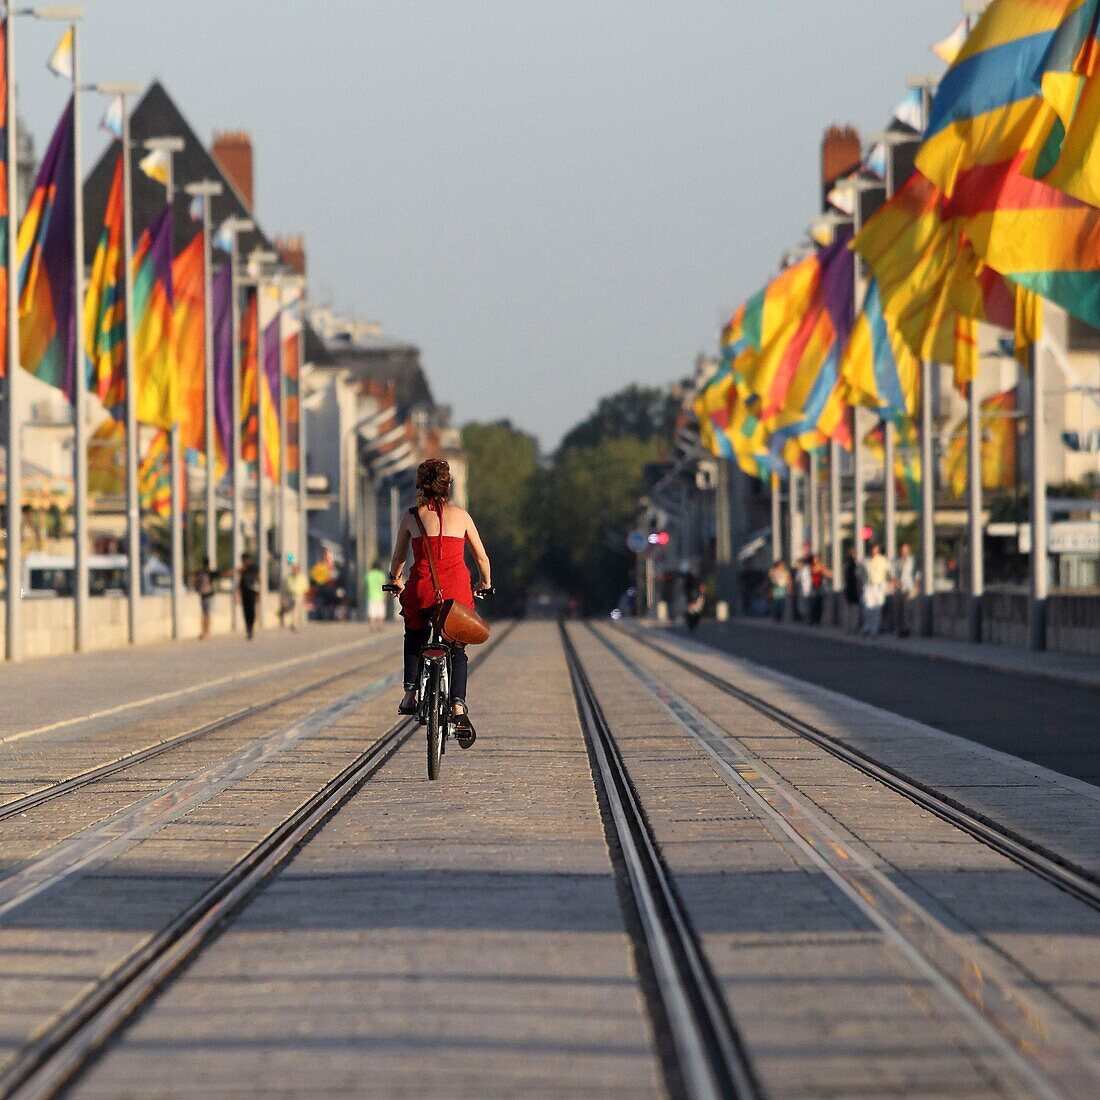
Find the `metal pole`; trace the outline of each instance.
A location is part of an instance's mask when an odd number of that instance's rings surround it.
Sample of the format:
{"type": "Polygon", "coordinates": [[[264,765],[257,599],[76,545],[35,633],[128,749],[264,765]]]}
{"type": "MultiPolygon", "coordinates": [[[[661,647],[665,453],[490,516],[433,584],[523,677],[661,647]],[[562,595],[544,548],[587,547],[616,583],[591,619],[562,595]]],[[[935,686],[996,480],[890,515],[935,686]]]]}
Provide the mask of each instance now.
{"type": "Polygon", "coordinates": [[[138,443],[136,413],[136,384],[133,305],[134,300],[132,262],[133,242],[130,129],[129,108],[126,95],[120,95],[122,122],[122,164],[124,207],[123,252],[125,299],[124,319],[126,363],[125,411],[126,435],[126,493],[128,581],[128,641],[135,645],[139,636],[139,606],[141,591],[141,520],[138,481],[138,443]]]}
{"type": "Polygon", "coordinates": [[[306,435],[306,410],[304,406],[305,352],[305,314],[303,309],[302,323],[298,336],[298,491],[300,568],[308,574],[308,535],[306,435]]]}
{"type": "Polygon", "coordinates": [[[800,504],[799,469],[792,465],[789,470],[788,483],[788,535],[790,556],[791,562],[796,561],[800,554],[801,550],[802,530],[800,504]]]}
{"type": "Polygon", "coordinates": [[[884,418],[882,422],[884,435],[884,538],[885,554],[892,564],[897,556],[897,502],[895,468],[895,453],[896,449],[895,426],[891,420],[884,418]]]}
{"type": "Polygon", "coordinates": [[[216,494],[216,452],[215,437],[216,431],[213,306],[212,294],[211,193],[202,194],[204,254],[204,391],[206,480],[205,491],[205,553],[213,570],[218,570],[216,494]]]}
{"type": "MultiPolygon", "coordinates": [[[[236,231],[232,229],[230,255],[231,277],[232,393],[231,397],[232,455],[230,460],[232,492],[232,507],[231,572],[238,568],[243,550],[242,514],[241,437],[240,409],[241,395],[241,368],[239,286],[239,245],[236,231]]],[[[240,626],[240,613],[236,596],[232,601],[232,628],[235,632],[240,626]]]]}
{"type": "Polygon", "coordinates": [[[7,236],[7,293],[5,306],[7,313],[5,423],[7,444],[6,567],[6,654],[8,661],[20,661],[23,656],[22,620],[22,467],[21,422],[18,404],[20,361],[18,317],[17,194],[17,144],[13,37],[15,8],[9,3],[5,17],[6,118],[7,204],[6,232],[7,236]]]}
{"type": "Polygon", "coordinates": [[[817,451],[811,451],[809,455],[808,496],[809,528],[809,540],[812,554],[820,553],[819,505],[818,498],[818,471],[819,465],[817,451]]]}
{"type": "Polygon", "coordinates": [[[1046,649],[1046,613],[1049,590],[1049,579],[1047,555],[1048,537],[1047,498],[1045,468],[1045,434],[1042,360],[1037,345],[1030,343],[1028,353],[1031,381],[1030,395],[1031,445],[1031,477],[1029,498],[1031,537],[1030,568],[1029,629],[1029,647],[1034,650],[1046,649]]]}
{"type": "Polygon", "coordinates": [[[772,561],[777,561],[783,557],[782,549],[783,545],[781,515],[781,482],[778,474],[771,473],[771,529],[772,561]]]}
{"type": "Polygon", "coordinates": [[[971,380],[967,389],[967,445],[968,467],[968,604],[967,625],[969,641],[980,642],[982,634],[981,607],[984,586],[982,526],[981,522],[982,498],[980,399],[977,395],[975,381],[971,380]]]}
{"type": "Polygon", "coordinates": [[[830,534],[830,568],[832,572],[833,602],[834,623],[842,624],[841,608],[843,571],[843,549],[841,533],[841,447],[837,442],[831,440],[829,444],[829,512],[830,534]]]}
{"type": "Polygon", "coordinates": [[[852,434],[853,444],[852,450],[853,460],[853,544],[857,562],[862,562],[864,557],[864,546],[863,531],[865,524],[865,488],[862,461],[863,450],[861,437],[860,410],[857,406],[851,409],[852,434]]]}
{"type": "MultiPolygon", "coordinates": [[[[89,583],[88,454],[87,413],[87,377],[85,369],[81,319],[84,299],[84,236],[83,189],[81,158],[80,63],[77,24],[72,23],[73,92],[74,235],[73,295],[76,337],[74,342],[73,387],[74,451],[73,459],[74,479],[74,649],[79,652],[87,648],[89,583]]],[[[16,159],[8,159],[9,178],[16,177],[16,159]]],[[[15,118],[9,109],[9,135],[14,130],[15,118]]]]}
{"type": "Polygon", "coordinates": [[[282,310],[282,299],[283,295],[281,281],[277,275],[276,282],[279,294],[277,322],[278,326],[278,363],[279,395],[277,411],[278,421],[278,445],[279,465],[276,483],[278,488],[276,517],[277,527],[278,570],[277,577],[280,581],[287,567],[288,542],[287,535],[287,505],[286,500],[288,485],[287,456],[286,399],[286,380],[283,353],[282,310]]]}
{"type": "Polygon", "coordinates": [[[267,516],[264,471],[264,424],[262,394],[265,377],[265,350],[263,346],[263,326],[260,319],[264,282],[258,273],[255,287],[256,301],[256,364],[256,413],[257,417],[256,438],[257,457],[256,486],[256,533],[258,576],[260,595],[257,606],[256,625],[261,628],[265,625],[265,606],[268,600],[269,564],[267,541],[267,516]]]}
{"type": "MultiPolygon", "coordinates": [[[[171,610],[171,637],[177,641],[182,633],[182,598],[184,578],[183,499],[183,466],[178,411],[179,394],[177,389],[177,406],[173,423],[169,429],[170,473],[170,532],[171,578],[170,602],[171,610]]],[[[173,156],[172,150],[166,150],[167,164],[166,197],[170,220],[174,197],[173,156]]]]}
{"type": "Polygon", "coordinates": [[[935,497],[936,487],[933,404],[933,373],[936,366],[925,359],[921,364],[920,448],[921,462],[921,505],[920,512],[921,598],[920,633],[929,638],[933,632],[933,607],[935,586],[935,497]]]}

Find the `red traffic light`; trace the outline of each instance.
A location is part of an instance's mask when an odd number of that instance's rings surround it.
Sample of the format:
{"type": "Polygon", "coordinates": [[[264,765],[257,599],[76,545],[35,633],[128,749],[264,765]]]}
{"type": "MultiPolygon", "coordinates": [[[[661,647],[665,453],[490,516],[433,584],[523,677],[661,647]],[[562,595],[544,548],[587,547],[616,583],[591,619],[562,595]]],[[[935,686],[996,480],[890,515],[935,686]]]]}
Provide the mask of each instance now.
{"type": "Polygon", "coordinates": [[[873,536],[874,532],[872,526],[864,525],[861,530],[861,537],[864,542],[869,541],[873,536]]]}
{"type": "Polygon", "coordinates": [[[663,547],[668,545],[671,540],[670,534],[665,530],[648,533],[647,540],[650,545],[663,547]]]}

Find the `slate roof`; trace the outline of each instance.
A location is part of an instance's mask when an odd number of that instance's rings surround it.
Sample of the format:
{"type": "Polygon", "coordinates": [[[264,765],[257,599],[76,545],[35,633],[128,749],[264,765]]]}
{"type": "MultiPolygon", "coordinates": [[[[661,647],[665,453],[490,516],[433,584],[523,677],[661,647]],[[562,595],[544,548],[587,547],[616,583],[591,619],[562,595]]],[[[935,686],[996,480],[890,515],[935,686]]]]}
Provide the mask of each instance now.
{"type": "MultiPolygon", "coordinates": [[[[170,136],[184,138],[184,149],[172,157],[176,192],[174,203],[174,225],[177,252],[183,249],[199,231],[200,225],[189,216],[190,197],[183,190],[185,184],[211,178],[223,183],[223,194],[212,199],[212,223],[215,228],[228,216],[251,217],[239,195],[185,117],[159,81],[154,81],[131,110],[133,220],[135,240],[163,208],[165,198],[164,187],[144,174],[137,165],[145,153],[143,143],[146,138],[170,136]]],[[[84,193],[85,217],[85,257],[88,264],[92,262],[100,233],[110,184],[119,150],[118,142],[111,141],[85,179],[84,193]]],[[[271,249],[271,242],[261,229],[240,235],[242,257],[255,248],[271,249]]],[[[215,250],[215,263],[224,262],[224,255],[215,250]]]]}

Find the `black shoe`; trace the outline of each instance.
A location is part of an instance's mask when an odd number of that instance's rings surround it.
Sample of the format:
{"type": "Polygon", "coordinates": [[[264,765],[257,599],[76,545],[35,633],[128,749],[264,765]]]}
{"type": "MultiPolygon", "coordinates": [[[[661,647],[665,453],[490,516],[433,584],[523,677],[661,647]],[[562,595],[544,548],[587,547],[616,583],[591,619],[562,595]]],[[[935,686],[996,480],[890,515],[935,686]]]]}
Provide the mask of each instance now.
{"type": "Polygon", "coordinates": [[[417,697],[415,688],[410,688],[406,692],[399,705],[398,712],[399,715],[412,715],[416,713],[417,707],[417,697]]]}
{"type": "Polygon", "coordinates": [[[452,714],[452,724],[457,742],[462,749],[467,749],[473,745],[476,739],[476,732],[470,720],[468,713],[463,712],[452,714]]]}

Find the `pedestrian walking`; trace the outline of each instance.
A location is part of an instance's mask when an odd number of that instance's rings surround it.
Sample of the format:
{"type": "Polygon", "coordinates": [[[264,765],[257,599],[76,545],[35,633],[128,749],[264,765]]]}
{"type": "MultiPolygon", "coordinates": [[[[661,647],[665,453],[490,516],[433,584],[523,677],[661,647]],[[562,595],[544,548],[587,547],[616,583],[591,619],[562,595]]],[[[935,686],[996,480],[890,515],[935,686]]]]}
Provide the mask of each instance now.
{"type": "Polygon", "coordinates": [[[809,562],[811,591],[810,598],[809,620],[811,625],[817,626],[821,624],[823,616],[825,588],[825,582],[831,578],[832,574],[817,555],[812,554],[809,562]]]}
{"type": "Polygon", "coordinates": [[[295,632],[299,629],[302,620],[305,596],[309,588],[309,582],[296,563],[294,554],[288,554],[287,559],[288,568],[285,573],[280,589],[280,603],[279,607],[280,627],[289,626],[290,630],[295,632]]]}
{"type": "Polygon", "coordinates": [[[855,633],[859,630],[861,622],[861,580],[859,566],[854,548],[848,552],[845,560],[843,577],[846,614],[845,626],[848,633],[855,633]]]}
{"type": "Polygon", "coordinates": [[[877,638],[881,630],[883,609],[888,595],[891,573],[891,566],[877,543],[872,545],[869,556],[863,564],[862,606],[864,615],[861,635],[877,638]]]}
{"type": "Polygon", "coordinates": [[[258,600],[260,596],[260,588],[258,568],[252,555],[246,552],[241,555],[238,573],[238,591],[248,640],[253,640],[258,600]]]}
{"type": "Polygon", "coordinates": [[[385,598],[381,587],[389,581],[387,575],[383,570],[379,562],[375,561],[371,568],[367,572],[363,582],[364,588],[363,594],[366,616],[371,632],[377,632],[383,629],[385,617],[385,598]]]}
{"type": "Polygon", "coordinates": [[[210,636],[211,619],[213,600],[218,576],[218,572],[212,569],[209,558],[204,556],[202,566],[194,572],[192,579],[193,586],[200,600],[200,640],[208,640],[210,636]]]}
{"type": "Polygon", "coordinates": [[[915,559],[908,544],[903,542],[899,548],[899,554],[893,565],[893,573],[895,584],[895,594],[894,599],[896,628],[899,637],[907,637],[912,631],[912,612],[918,592],[918,573],[915,559]]]}
{"type": "Polygon", "coordinates": [[[769,591],[771,610],[775,622],[779,623],[783,621],[790,589],[791,579],[790,572],[784,560],[780,559],[774,562],[768,573],[769,591]]]}
{"type": "Polygon", "coordinates": [[[694,632],[701,619],[705,604],[705,585],[696,578],[693,573],[687,573],[685,579],[685,595],[686,599],[685,614],[685,619],[689,632],[694,632]]]}

